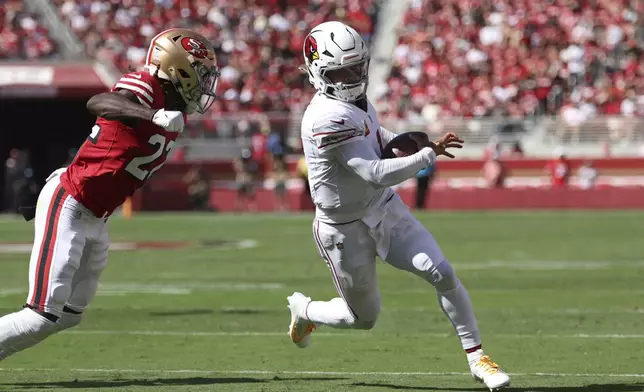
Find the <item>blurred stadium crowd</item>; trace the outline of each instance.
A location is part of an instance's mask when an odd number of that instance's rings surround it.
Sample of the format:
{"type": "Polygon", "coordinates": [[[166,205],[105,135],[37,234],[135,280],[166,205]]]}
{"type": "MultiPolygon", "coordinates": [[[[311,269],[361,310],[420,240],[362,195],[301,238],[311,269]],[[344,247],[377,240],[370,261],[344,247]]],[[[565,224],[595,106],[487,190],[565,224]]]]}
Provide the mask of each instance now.
{"type": "MultiPolygon", "coordinates": [[[[419,117],[430,121],[438,117],[507,115],[512,116],[551,115],[561,113],[568,117],[589,117],[597,114],[634,116],[644,114],[643,2],[636,0],[498,0],[413,0],[401,28],[399,43],[395,50],[388,86],[379,99],[379,108],[388,116],[404,119],[419,117]]],[[[139,67],[143,62],[149,41],[158,31],[171,26],[195,28],[216,43],[222,70],[221,97],[212,109],[215,113],[241,111],[285,111],[305,105],[311,93],[298,70],[303,39],[311,27],[325,20],[336,19],[349,22],[369,39],[374,30],[378,9],[376,0],[122,0],[54,0],[60,13],[85,45],[88,55],[113,62],[123,71],[139,67]]],[[[21,0],[9,0],[0,11],[5,22],[0,33],[0,55],[4,58],[45,58],[53,56],[57,47],[35,16],[24,12],[21,0]]]]}
{"type": "Polygon", "coordinates": [[[413,0],[405,19],[393,62],[388,88],[380,98],[380,108],[387,116],[399,119],[432,121],[439,117],[474,117],[500,115],[515,117],[562,114],[571,122],[578,123],[599,114],[632,116],[644,114],[644,59],[642,55],[644,32],[642,21],[644,3],[636,0],[504,0],[496,1],[474,0],[413,0]]]}
{"type": "MultiPolygon", "coordinates": [[[[620,116],[612,126],[620,135],[630,133],[635,126],[622,120],[644,117],[644,0],[413,0],[400,26],[388,80],[376,89],[376,105],[385,124],[397,123],[403,127],[461,118],[524,119],[539,116],[558,116],[565,129],[578,135],[582,124],[598,116],[620,116]]],[[[199,118],[197,132],[250,139],[249,150],[241,154],[235,167],[238,182],[246,184],[253,179],[253,162],[267,161],[276,173],[277,190],[285,183],[283,157],[288,151],[284,133],[291,120],[288,113],[301,111],[314,92],[299,69],[304,38],[312,26],[327,20],[339,20],[353,25],[369,42],[377,27],[383,0],[50,0],[54,10],[84,45],[89,56],[114,65],[121,73],[142,66],[151,37],[170,26],[192,28],[215,43],[222,75],[219,87],[220,99],[212,106],[211,115],[199,118]]],[[[0,9],[0,60],[46,60],[58,58],[57,44],[37,16],[28,12],[22,0],[4,0],[0,9]]],[[[496,143],[484,158],[488,162],[482,173],[490,187],[501,186],[508,174],[499,157],[504,156],[496,143]]],[[[547,167],[551,178],[568,178],[571,169],[560,155],[547,167]]],[[[28,159],[12,155],[6,169],[22,173],[28,159]]],[[[517,144],[509,155],[523,157],[522,147],[517,144]]],[[[198,183],[202,172],[196,170],[189,178],[198,183]]],[[[173,159],[181,161],[185,151],[179,148],[173,159]]],[[[32,189],[23,184],[20,189],[32,189]]]]}
{"type": "Polygon", "coordinates": [[[0,60],[15,59],[41,59],[51,57],[56,53],[56,45],[53,39],[50,38],[48,30],[40,23],[37,16],[25,11],[23,1],[21,0],[9,0],[0,5],[0,17],[3,21],[3,25],[0,28],[0,60]]]}
{"type": "Polygon", "coordinates": [[[90,55],[113,62],[123,71],[139,67],[143,64],[150,40],[158,33],[169,26],[192,28],[207,37],[215,44],[222,73],[219,90],[223,98],[213,105],[212,111],[216,113],[241,111],[287,111],[290,107],[307,104],[311,93],[298,69],[302,62],[301,55],[304,39],[314,25],[330,19],[348,20],[368,37],[373,29],[376,12],[374,0],[348,0],[345,7],[344,2],[328,0],[146,0],[105,1],[87,0],[55,0],[62,15],[85,44],[90,55]]]}

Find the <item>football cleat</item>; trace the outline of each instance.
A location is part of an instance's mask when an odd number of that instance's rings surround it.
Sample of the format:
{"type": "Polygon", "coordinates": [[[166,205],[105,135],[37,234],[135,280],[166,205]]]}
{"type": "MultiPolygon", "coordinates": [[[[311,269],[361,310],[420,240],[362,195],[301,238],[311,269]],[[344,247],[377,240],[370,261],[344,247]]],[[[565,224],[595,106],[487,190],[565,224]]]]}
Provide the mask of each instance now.
{"type": "Polygon", "coordinates": [[[315,324],[305,319],[305,314],[307,306],[311,302],[311,298],[307,297],[300,293],[296,292],[287,298],[289,303],[288,307],[291,312],[291,321],[288,334],[297,347],[302,348],[308,347],[310,343],[310,334],[316,328],[315,324]]]}
{"type": "Polygon", "coordinates": [[[478,360],[470,364],[471,374],[476,380],[483,383],[492,391],[498,391],[510,385],[510,377],[504,372],[500,368],[496,363],[492,362],[488,355],[482,355],[478,360]]]}

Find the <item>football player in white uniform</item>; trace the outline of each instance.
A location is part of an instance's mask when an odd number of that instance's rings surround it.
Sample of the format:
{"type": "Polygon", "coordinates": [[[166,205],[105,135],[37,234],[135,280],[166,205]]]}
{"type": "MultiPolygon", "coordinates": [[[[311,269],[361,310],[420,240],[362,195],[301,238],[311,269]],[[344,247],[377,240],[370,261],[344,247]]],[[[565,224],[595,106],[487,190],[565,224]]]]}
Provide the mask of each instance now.
{"type": "Polygon", "coordinates": [[[369,53],[366,44],[354,29],[339,22],[326,22],[315,27],[307,37],[304,46],[305,66],[310,82],[318,90],[303,116],[301,131],[312,197],[316,206],[316,215],[313,225],[314,238],[320,254],[330,268],[339,297],[326,301],[314,301],[297,291],[288,299],[291,316],[289,335],[298,348],[308,346],[311,332],[320,324],[336,328],[370,329],[375,326],[381,302],[376,276],[376,256],[397,268],[417,275],[433,285],[437,291],[439,305],[453,325],[465,351],[472,375],[493,391],[510,385],[510,378],[482,350],[479,330],[468,293],[461,283],[433,237],[390,187],[412,177],[420,170],[434,163],[438,154],[453,157],[446,149],[461,146],[462,141],[454,134],[448,134],[434,143],[418,141],[419,151],[400,158],[380,159],[384,147],[395,135],[380,126],[375,110],[366,97],[368,79],[369,53]]]}

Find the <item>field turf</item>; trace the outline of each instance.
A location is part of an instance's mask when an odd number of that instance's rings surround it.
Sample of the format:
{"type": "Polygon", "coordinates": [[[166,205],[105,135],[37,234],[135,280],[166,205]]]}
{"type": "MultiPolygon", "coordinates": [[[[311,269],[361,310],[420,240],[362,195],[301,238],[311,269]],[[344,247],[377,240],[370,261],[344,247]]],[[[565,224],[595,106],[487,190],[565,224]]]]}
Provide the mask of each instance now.
{"type": "MultiPolygon", "coordinates": [[[[438,308],[432,287],[417,278],[379,262],[379,277],[384,307],[378,324],[373,331],[334,331],[323,327],[314,333],[310,349],[297,349],[286,335],[289,318],[285,297],[296,289],[316,299],[328,299],[335,295],[329,272],[316,252],[311,234],[311,216],[298,214],[274,215],[140,214],[131,220],[111,219],[111,239],[115,245],[97,297],[79,328],[53,337],[37,347],[0,362],[0,391],[298,391],[375,391],[485,391],[469,377],[463,354],[450,326],[438,308]],[[117,250],[135,242],[147,242],[149,249],[117,250]]],[[[511,391],[558,392],[594,391],[599,392],[644,391],[644,212],[614,212],[424,213],[418,215],[437,238],[471,294],[483,334],[485,350],[514,377],[511,391]]],[[[0,315],[21,307],[27,292],[28,253],[0,253],[0,315]]],[[[1,218],[0,243],[29,243],[32,239],[32,226],[16,218],[1,218]]]]}

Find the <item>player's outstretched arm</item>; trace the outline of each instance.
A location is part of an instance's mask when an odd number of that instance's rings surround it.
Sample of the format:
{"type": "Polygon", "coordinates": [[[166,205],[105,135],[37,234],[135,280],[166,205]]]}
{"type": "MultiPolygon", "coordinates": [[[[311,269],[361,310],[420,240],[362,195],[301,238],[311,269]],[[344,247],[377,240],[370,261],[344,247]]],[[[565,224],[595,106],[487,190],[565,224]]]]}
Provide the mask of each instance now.
{"type": "Polygon", "coordinates": [[[88,101],[87,106],[88,110],[95,115],[110,120],[120,121],[128,126],[132,126],[138,121],[149,121],[161,127],[170,132],[182,132],[185,125],[183,114],[181,111],[173,111],[162,109],[155,110],[143,105],[138,97],[129,90],[122,89],[115,92],[102,93],[93,97],[88,101]]]}
{"type": "Polygon", "coordinates": [[[387,187],[395,185],[404,181],[412,177],[420,170],[434,163],[436,156],[435,152],[429,147],[425,147],[416,153],[404,157],[381,160],[372,148],[361,141],[345,144],[334,149],[336,157],[341,164],[365,180],[378,187],[387,187]]]}
{"type": "Polygon", "coordinates": [[[156,110],[144,106],[140,103],[135,94],[128,90],[118,90],[120,91],[103,93],[93,96],[87,103],[87,109],[94,115],[110,120],[120,121],[130,125],[134,122],[139,120],[148,121],[152,121],[155,114],[156,110]]]}

